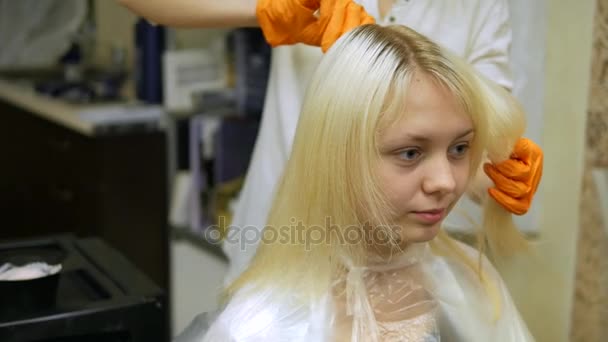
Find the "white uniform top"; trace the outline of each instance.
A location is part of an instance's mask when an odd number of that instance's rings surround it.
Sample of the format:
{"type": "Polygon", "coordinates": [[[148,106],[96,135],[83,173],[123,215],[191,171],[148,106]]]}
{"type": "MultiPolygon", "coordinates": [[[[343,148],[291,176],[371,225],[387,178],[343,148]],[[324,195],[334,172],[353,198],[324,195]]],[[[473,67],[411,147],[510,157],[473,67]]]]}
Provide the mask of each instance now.
{"type": "MultiPolygon", "coordinates": [[[[272,202],[275,186],[279,180],[289,155],[304,94],[309,80],[322,54],[320,48],[300,44],[273,48],[269,80],[262,119],[256,143],[244,185],[235,208],[233,220],[223,247],[231,263],[225,282],[230,282],[244,270],[253,256],[261,237],[260,232],[264,225],[272,202]]],[[[384,18],[380,20],[377,0],[358,0],[380,25],[401,24],[414,29],[465,59],[484,75],[507,88],[512,88],[509,60],[509,50],[511,42],[511,30],[507,0],[397,0],[384,18]]],[[[463,198],[445,223],[459,229],[463,226],[471,226],[466,217],[480,217],[471,201],[463,198]],[[463,210],[467,211],[464,219],[454,216],[463,210]]]]}

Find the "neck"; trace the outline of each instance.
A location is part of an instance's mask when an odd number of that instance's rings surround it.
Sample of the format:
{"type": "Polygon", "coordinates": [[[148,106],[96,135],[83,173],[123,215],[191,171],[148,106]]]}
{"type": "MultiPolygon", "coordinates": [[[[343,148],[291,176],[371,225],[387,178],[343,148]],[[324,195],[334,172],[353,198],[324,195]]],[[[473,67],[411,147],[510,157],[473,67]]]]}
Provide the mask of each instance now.
{"type": "Polygon", "coordinates": [[[421,260],[424,256],[428,247],[426,243],[415,243],[397,247],[396,245],[392,250],[385,246],[382,252],[375,250],[369,253],[364,266],[371,269],[376,269],[380,270],[397,268],[407,266],[421,260]]]}

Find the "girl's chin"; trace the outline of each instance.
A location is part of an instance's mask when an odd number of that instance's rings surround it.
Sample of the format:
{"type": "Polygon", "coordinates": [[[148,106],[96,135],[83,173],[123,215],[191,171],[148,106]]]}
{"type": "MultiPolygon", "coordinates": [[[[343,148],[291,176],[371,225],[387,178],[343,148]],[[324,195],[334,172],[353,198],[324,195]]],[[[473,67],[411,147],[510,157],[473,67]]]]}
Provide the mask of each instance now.
{"type": "MultiPolygon", "coordinates": [[[[433,240],[439,234],[441,227],[441,222],[431,225],[426,225],[410,222],[393,225],[393,236],[399,246],[402,249],[406,248],[409,244],[427,242],[433,240]]],[[[381,249],[386,248],[391,249],[390,247],[393,243],[389,243],[384,235],[381,235],[386,239],[378,239],[370,242],[371,245],[381,249]]],[[[376,238],[375,234],[373,238],[376,238]]]]}
{"type": "Polygon", "coordinates": [[[412,243],[421,242],[425,242],[433,240],[439,233],[441,228],[441,222],[437,222],[439,223],[429,226],[419,226],[419,225],[402,228],[401,236],[402,240],[412,243]]]}

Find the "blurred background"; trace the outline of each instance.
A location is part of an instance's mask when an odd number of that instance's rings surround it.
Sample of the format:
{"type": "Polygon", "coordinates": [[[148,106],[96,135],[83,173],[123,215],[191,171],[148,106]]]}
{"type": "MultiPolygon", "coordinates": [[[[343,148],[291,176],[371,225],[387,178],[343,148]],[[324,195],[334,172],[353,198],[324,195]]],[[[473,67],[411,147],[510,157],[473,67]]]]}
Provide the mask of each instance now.
{"type": "MultiPolygon", "coordinates": [[[[256,138],[264,97],[271,52],[258,29],[216,30],[165,28],[143,20],[111,0],[0,0],[0,255],[0,265],[37,259],[64,263],[58,277],[50,284],[25,284],[19,289],[0,287],[0,341],[111,341],[168,340],[185,328],[197,314],[215,310],[228,263],[219,245],[245,174],[256,138]],[[45,303],[43,293],[54,293],[45,303]],[[19,298],[29,285],[28,296],[19,298]]],[[[536,246],[534,256],[501,268],[513,298],[538,341],[608,341],[608,94],[606,68],[608,61],[608,1],[512,0],[514,92],[529,114],[528,134],[545,150],[545,174],[532,211],[518,221],[536,246]]]]}

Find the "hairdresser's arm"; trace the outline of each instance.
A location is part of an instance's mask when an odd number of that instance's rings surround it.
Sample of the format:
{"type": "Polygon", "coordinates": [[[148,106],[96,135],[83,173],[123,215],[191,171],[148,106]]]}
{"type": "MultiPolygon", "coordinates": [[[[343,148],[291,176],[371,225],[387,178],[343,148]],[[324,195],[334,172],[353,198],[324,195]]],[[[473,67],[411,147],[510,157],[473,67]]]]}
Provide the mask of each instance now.
{"type": "Polygon", "coordinates": [[[220,27],[248,27],[259,26],[256,17],[256,6],[257,0],[118,0],[118,2],[128,8],[133,12],[157,24],[174,27],[186,27],[190,28],[197,27],[203,28],[220,27]]]}

